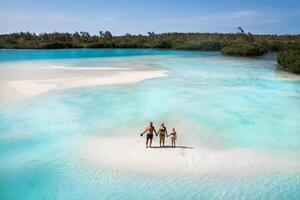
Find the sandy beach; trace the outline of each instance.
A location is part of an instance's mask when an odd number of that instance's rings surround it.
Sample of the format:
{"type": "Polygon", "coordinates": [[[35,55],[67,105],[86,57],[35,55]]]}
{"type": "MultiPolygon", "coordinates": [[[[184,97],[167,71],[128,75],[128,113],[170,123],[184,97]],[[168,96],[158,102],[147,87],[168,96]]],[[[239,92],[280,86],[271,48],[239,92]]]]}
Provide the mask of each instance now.
{"type": "Polygon", "coordinates": [[[153,148],[145,148],[145,138],[141,138],[137,135],[136,137],[131,136],[125,137],[96,137],[86,140],[81,146],[81,154],[82,160],[86,162],[90,165],[97,168],[106,168],[115,170],[122,172],[153,174],[174,174],[178,175],[193,174],[203,176],[253,176],[284,173],[300,173],[300,161],[297,152],[287,154],[286,152],[274,151],[262,151],[250,149],[216,149],[188,143],[178,142],[177,148],[170,147],[170,142],[168,137],[166,148],[159,148],[158,141],[154,141],[153,148]]]}

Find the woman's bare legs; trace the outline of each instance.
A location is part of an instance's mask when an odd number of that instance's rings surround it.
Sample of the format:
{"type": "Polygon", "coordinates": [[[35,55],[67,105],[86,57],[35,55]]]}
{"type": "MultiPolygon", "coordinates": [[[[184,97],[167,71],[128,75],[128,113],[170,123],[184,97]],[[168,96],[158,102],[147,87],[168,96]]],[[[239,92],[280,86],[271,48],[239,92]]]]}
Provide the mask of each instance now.
{"type": "Polygon", "coordinates": [[[160,136],[160,140],[159,144],[160,142],[160,147],[164,147],[165,145],[165,136],[160,136]]]}
{"type": "Polygon", "coordinates": [[[162,146],[162,136],[159,137],[160,141],[159,142],[161,148],[162,146]]]}

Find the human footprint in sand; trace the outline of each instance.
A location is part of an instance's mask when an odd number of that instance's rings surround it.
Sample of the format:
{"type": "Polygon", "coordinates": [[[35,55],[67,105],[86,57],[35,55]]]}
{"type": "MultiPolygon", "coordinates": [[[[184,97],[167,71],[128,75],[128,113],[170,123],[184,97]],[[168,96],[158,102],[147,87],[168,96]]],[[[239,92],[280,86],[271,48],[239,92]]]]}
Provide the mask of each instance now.
{"type": "Polygon", "coordinates": [[[167,135],[168,137],[171,136],[171,143],[172,147],[176,147],[176,143],[177,135],[175,128],[173,128],[171,133],[169,134],[171,135],[167,135]]]}
{"type": "Polygon", "coordinates": [[[154,127],[152,122],[150,122],[148,127],[147,127],[143,133],[141,133],[141,137],[142,136],[146,133],[146,148],[148,148],[148,143],[150,143],[149,145],[150,149],[152,146],[153,132],[156,134],[157,137],[157,131],[156,133],[155,127],[154,127]]]}
{"type": "Polygon", "coordinates": [[[165,138],[167,135],[167,130],[164,124],[165,123],[162,123],[160,129],[159,127],[158,135],[159,133],[160,142],[159,140],[160,147],[165,146],[165,138]]]}

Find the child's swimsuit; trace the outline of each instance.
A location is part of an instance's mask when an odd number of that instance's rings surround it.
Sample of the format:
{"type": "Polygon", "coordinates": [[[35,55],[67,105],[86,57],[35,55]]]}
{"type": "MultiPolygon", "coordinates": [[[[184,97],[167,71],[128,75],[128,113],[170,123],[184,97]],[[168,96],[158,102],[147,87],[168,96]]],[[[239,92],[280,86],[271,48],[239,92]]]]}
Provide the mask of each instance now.
{"type": "Polygon", "coordinates": [[[176,140],[176,133],[172,132],[171,134],[171,138],[176,140]]]}

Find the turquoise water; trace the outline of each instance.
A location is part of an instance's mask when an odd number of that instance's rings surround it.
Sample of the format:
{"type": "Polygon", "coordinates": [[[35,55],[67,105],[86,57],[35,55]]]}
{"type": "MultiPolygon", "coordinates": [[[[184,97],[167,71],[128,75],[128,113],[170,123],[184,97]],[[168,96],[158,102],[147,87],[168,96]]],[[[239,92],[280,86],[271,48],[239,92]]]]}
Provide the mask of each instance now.
{"type": "Polygon", "coordinates": [[[0,107],[0,199],[164,199],[300,199],[300,173],[277,173],[251,177],[176,176],[150,175],[135,173],[125,173],[93,169],[81,161],[76,149],[80,148],[80,141],[95,135],[122,135],[116,128],[125,127],[137,127],[151,120],[156,124],[161,121],[186,123],[193,126],[193,133],[198,143],[217,149],[248,149],[264,151],[296,152],[300,150],[300,78],[286,74],[276,70],[275,55],[270,54],[264,57],[252,58],[225,57],[216,52],[144,50],[101,50],[92,49],[88,50],[0,50],[0,64],[30,62],[44,62],[69,66],[100,66],[124,64],[130,65],[146,64],[155,68],[166,69],[169,73],[167,77],[144,81],[138,84],[83,88],[51,92],[28,100],[0,107]]]}

